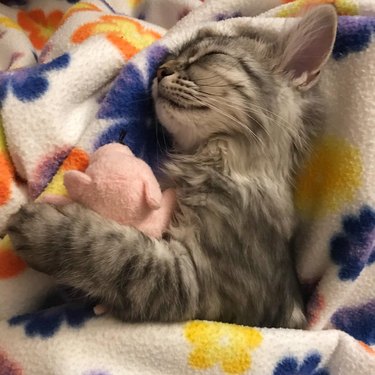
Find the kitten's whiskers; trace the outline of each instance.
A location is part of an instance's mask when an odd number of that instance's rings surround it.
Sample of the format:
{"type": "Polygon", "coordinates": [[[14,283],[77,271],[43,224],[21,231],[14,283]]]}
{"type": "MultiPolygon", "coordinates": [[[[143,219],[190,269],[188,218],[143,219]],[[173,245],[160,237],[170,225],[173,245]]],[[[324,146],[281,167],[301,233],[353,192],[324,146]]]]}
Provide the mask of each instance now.
{"type": "MultiPolygon", "coordinates": [[[[239,120],[225,112],[220,109],[220,108],[213,104],[203,100],[197,96],[191,93],[190,93],[198,102],[216,111],[223,116],[231,120],[238,125],[241,129],[245,131],[245,135],[250,137],[250,139],[255,139],[259,144],[264,145],[264,144],[260,137],[255,134],[252,130],[240,122],[239,120]]],[[[207,97],[206,95],[206,99],[212,99],[214,98],[207,97]]]]}

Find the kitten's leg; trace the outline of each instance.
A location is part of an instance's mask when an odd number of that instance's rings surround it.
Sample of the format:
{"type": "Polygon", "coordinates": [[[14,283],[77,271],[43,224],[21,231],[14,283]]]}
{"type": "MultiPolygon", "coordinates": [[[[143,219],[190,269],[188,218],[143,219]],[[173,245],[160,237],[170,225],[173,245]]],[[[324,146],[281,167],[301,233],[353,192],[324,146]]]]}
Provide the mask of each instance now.
{"type": "Polygon", "coordinates": [[[198,307],[198,284],[193,255],[179,242],[172,240],[168,242],[149,238],[134,228],[122,226],[114,222],[106,220],[93,212],[75,204],[62,207],[54,207],[47,204],[27,204],[19,212],[10,218],[7,229],[16,252],[32,267],[54,277],[59,282],[83,290],[109,308],[117,315],[126,320],[146,320],[175,321],[195,318],[198,307]]]}

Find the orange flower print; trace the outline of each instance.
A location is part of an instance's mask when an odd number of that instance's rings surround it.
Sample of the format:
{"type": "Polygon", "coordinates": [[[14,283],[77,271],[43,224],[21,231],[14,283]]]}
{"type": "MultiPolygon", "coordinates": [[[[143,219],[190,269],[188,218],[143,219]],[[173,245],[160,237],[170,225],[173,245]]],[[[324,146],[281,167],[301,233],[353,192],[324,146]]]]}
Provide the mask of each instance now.
{"type": "Polygon", "coordinates": [[[69,196],[63,182],[63,176],[66,171],[70,170],[74,170],[85,171],[88,166],[89,162],[89,155],[83,150],[79,148],[73,148],[69,155],[64,161],[57,172],[54,176],[51,181],[47,187],[39,197],[37,201],[43,200],[45,196],[49,195],[60,196],[69,196]]]}
{"type": "Polygon", "coordinates": [[[26,263],[13,252],[11,243],[9,237],[5,235],[4,239],[0,240],[0,279],[7,279],[18,276],[21,273],[27,268],[26,263]]]}
{"type": "Polygon", "coordinates": [[[160,38],[160,34],[151,30],[147,30],[136,20],[122,16],[103,15],[98,21],[85,24],[76,30],[71,37],[72,42],[77,44],[81,43],[93,35],[105,34],[107,39],[108,40],[119,49],[124,59],[128,59],[141,50],[151,44],[156,40],[160,38]]]}
{"type": "Polygon", "coordinates": [[[357,341],[362,348],[368,353],[372,355],[375,355],[375,349],[372,348],[368,345],[361,341],[357,341]]]}
{"type": "Polygon", "coordinates": [[[17,20],[19,25],[27,32],[28,32],[30,40],[36,49],[41,50],[50,37],[58,27],[61,21],[63,16],[63,12],[59,10],[56,10],[46,15],[43,10],[39,9],[35,9],[28,12],[22,10],[18,12],[17,20]]]}
{"type": "Polygon", "coordinates": [[[9,155],[7,151],[5,136],[3,129],[2,122],[0,116],[0,206],[7,203],[11,197],[11,189],[12,183],[14,179],[14,170],[10,160],[9,155]]]}
{"type": "Polygon", "coordinates": [[[6,204],[9,200],[11,196],[11,188],[14,175],[12,165],[11,165],[7,154],[0,152],[0,205],[6,204]]]}

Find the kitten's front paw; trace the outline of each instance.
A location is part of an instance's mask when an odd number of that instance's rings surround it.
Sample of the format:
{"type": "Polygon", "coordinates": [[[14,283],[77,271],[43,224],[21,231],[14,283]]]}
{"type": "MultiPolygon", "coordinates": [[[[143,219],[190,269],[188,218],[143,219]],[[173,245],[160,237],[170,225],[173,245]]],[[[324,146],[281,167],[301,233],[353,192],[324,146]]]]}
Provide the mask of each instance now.
{"type": "Polygon", "coordinates": [[[61,228],[66,218],[58,209],[48,204],[38,203],[25,204],[16,214],[11,216],[7,224],[6,231],[10,237],[13,246],[16,253],[22,258],[33,268],[44,273],[51,274],[58,265],[56,261],[58,256],[56,242],[56,230],[58,225],[61,228]]]}

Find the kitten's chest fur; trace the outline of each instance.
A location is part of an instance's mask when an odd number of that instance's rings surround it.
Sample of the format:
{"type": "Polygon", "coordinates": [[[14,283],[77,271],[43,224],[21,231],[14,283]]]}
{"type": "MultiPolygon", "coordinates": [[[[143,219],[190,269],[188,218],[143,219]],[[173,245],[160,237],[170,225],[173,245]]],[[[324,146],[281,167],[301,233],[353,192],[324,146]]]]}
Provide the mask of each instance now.
{"type": "MultiPolygon", "coordinates": [[[[292,162],[287,151],[281,164],[273,155],[268,155],[268,161],[246,149],[246,141],[224,138],[211,140],[194,155],[175,155],[166,167],[168,176],[177,190],[178,208],[169,232],[172,237],[184,243],[193,251],[202,271],[198,278],[201,282],[201,315],[210,318],[210,310],[213,318],[217,318],[217,308],[221,311],[220,315],[223,320],[244,323],[248,322],[250,311],[252,315],[251,322],[257,316],[263,325],[273,325],[275,317],[273,313],[265,310],[265,306],[270,306],[274,302],[276,307],[285,303],[291,290],[297,288],[289,247],[289,241],[294,227],[294,214],[289,174],[292,162]],[[290,280],[283,276],[286,271],[290,274],[290,280]]],[[[282,325],[287,322],[277,322],[282,325]]]]}
{"type": "MultiPolygon", "coordinates": [[[[202,216],[219,217],[221,213],[232,213],[236,218],[238,231],[242,224],[247,224],[251,217],[255,220],[265,216],[270,220],[269,224],[289,237],[294,223],[290,218],[294,216],[292,197],[291,173],[293,161],[289,150],[285,150],[282,156],[272,154],[269,150],[269,155],[262,155],[246,150],[246,142],[228,138],[218,138],[210,141],[193,155],[174,155],[167,165],[167,174],[171,185],[177,189],[180,217],[191,221],[191,216],[185,217],[183,209],[189,209],[203,220],[202,216]],[[280,221],[278,213],[282,214],[283,220],[280,221]]],[[[233,217],[223,216],[222,220],[231,221],[233,217]]]]}

